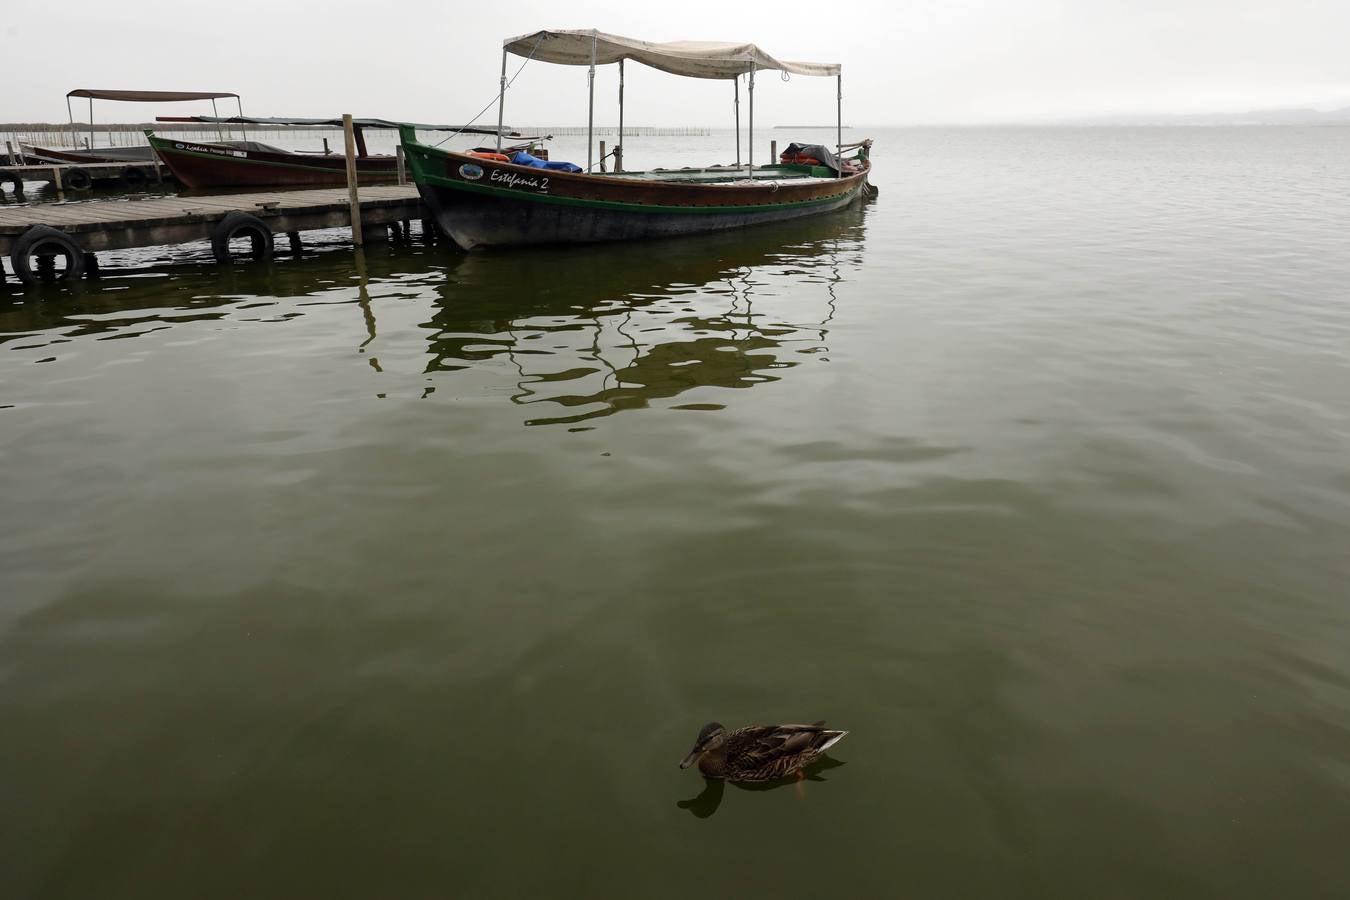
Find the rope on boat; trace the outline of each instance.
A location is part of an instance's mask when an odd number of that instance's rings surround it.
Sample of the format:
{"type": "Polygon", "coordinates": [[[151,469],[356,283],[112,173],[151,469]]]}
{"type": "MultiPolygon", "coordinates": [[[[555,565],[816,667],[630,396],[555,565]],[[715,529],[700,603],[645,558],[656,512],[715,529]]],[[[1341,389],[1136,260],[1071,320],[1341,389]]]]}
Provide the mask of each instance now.
{"type": "MultiPolygon", "coordinates": [[[[504,99],[504,89],[495,95],[484,108],[459,130],[451,134],[433,146],[438,147],[459,134],[465,129],[471,126],[500,99],[504,99]]],[[[545,34],[541,33],[530,53],[507,83],[505,89],[509,89],[528,63],[532,60],[533,56],[544,39],[545,34]]]]}

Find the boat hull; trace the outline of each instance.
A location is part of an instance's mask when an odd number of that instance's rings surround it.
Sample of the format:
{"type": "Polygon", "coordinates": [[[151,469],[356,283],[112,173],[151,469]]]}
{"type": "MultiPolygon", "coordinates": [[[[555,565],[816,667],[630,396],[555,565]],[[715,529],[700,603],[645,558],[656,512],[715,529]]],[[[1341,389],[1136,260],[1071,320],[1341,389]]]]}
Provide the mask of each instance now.
{"type": "Polygon", "coordinates": [[[99,148],[88,151],[79,151],[44,148],[20,144],[20,151],[28,159],[36,163],[76,164],[120,162],[131,164],[139,163],[152,164],[154,159],[154,152],[149,146],[140,146],[109,148],[99,148]]]}
{"type": "Polygon", "coordinates": [[[418,189],[440,228],[465,250],[492,247],[621,241],[675,237],[783,221],[831,212],[849,206],[862,195],[863,185],[816,203],[764,210],[739,211],[732,209],[714,213],[660,212],[641,210],[620,210],[548,203],[529,198],[495,197],[478,195],[444,187],[422,184],[418,189]]]}
{"type": "Polygon", "coordinates": [[[867,166],[843,178],[821,177],[827,170],[802,167],[765,167],[752,182],[736,170],[701,170],[664,173],[609,175],[574,174],[530,168],[425,146],[404,135],[404,149],[420,193],[442,230],[463,248],[582,243],[659,238],[718,231],[817,215],[841,209],[870,192],[867,166]]]}
{"type": "MultiPolygon", "coordinates": [[[[244,187],[296,187],[341,186],[346,184],[345,157],[338,155],[314,155],[286,152],[272,152],[242,149],[220,144],[181,141],[150,137],[151,144],[163,162],[180,182],[190,188],[210,189],[244,187]]],[[[397,180],[397,162],[395,157],[359,157],[357,163],[358,183],[363,184],[388,183],[397,180]]]]}

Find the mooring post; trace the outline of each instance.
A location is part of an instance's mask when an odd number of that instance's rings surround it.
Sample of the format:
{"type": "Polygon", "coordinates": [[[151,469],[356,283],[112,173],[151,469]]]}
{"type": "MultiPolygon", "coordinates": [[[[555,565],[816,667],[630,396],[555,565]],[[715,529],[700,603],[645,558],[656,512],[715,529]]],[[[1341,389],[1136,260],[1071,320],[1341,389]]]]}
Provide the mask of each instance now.
{"type": "Polygon", "coordinates": [[[361,222],[356,163],[356,151],[352,114],[343,114],[343,123],[346,163],[346,172],[349,196],[351,229],[353,242],[359,247],[363,244],[364,238],[361,222]]]}
{"type": "Polygon", "coordinates": [[[396,148],[397,178],[399,185],[406,184],[406,175],[404,149],[401,143],[396,148]]]}
{"type": "Polygon", "coordinates": [[[302,255],[302,241],[299,231],[290,231],[286,233],[289,241],[289,245],[292,255],[298,257],[302,255]]]}
{"type": "Polygon", "coordinates": [[[18,165],[17,159],[13,147],[12,142],[7,139],[5,143],[10,165],[18,165]]]}
{"type": "Polygon", "coordinates": [[[617,173],[623,171],[623,148],[622,144],[620,144],[614,148],[614,171],[617,173]]]}
{"type": "Polygon", "coordinates": [[[606,159],[606,142],[602,140],[599,143],[599,163],[600,171],[603,172],[607,171],[605,159],[606,159]]]}
{"type": "Polygon", "coordinates": [[[56,188],[59,202],[65,200],[60,166],[52,165],[53,181],[56,188]]]}
{"type": "Polygon", "coordinates": [[[771,148],[771,152],[769,164],[771,165],[776,164],[778,160],[777,147],[777,140],[771,140],[770,144],[771,148]]]}

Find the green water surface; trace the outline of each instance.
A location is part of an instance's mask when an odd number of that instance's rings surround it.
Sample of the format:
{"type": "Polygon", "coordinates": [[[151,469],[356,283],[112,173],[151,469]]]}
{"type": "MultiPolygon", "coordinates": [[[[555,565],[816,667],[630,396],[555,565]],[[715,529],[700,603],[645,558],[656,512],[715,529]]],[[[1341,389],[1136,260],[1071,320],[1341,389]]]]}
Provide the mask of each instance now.
{"type": "Polygon", "coordinates": [[[658,243],[468,255],[443,246],[377,246],[358,257],[333,233],[303,259],[218,270],[204,247],[112,255],[100,280],[77,292],[0,290],[0,896],[7,898],[595,897],[1326,898],[1350,895],[1350,327],[1349,128],[896,131],[877,140],[878,201],[813,221],[658,243]],[[852,732],[804,784],[722,789],[676,767],[702,724],[818,720],[852,732]]]}

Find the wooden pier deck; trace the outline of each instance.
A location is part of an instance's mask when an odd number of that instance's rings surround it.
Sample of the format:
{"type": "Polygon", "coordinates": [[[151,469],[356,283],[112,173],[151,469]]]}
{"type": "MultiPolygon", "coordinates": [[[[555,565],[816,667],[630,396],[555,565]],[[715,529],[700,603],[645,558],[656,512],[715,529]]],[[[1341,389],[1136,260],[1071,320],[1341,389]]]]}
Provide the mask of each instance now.
{"type": "MultiPolygon", "coordinates": [[[[0,254],[10,259],[11,271],[26,281],[34,280],[27,261],[18,258],[30,254],[39,258],[59,254],[63,239],[83,253],[211,240],[213,244],[266,230],[268,253],[272,234],[290,234],[292,250],[299,250],[299,231],[351,226],[348,190],[340,188],[185,197],[155,196],[0,207],[0,254]],[[37,249],[24,246],[25,234],[38,225],[60,232],[51,245],[37,249]]],[[[360,188],[361,228],[383,237],[389,227],[424,217],[422,204],[415,185],[391,185],[360,188]]]]}

